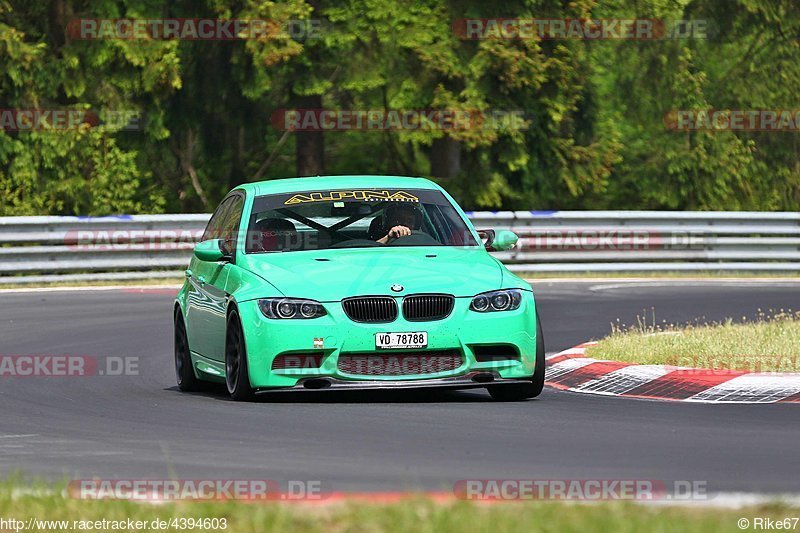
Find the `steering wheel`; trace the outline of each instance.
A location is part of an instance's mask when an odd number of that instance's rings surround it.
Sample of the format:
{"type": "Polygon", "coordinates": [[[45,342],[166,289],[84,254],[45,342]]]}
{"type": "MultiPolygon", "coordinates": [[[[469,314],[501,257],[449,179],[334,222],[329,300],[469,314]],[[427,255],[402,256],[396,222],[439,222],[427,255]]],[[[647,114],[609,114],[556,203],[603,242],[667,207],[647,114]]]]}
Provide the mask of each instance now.
{"type": "Polygon", "coordinates": [[[381,246],[381,244],[371,240],[367,239],[352,239],[340,241],[329,246],[328,248],[333,249],[341,248],[362,247],[372,247],[381,246]]]}
{"type": "Polygon", "coordinates": [[[418,230],[412,230],[411,234],[399,237],[387,239],[386,245],[397,245],[398,242],[402,245],[411,245],[415,244],[420,245],[428,245],[426,244],[434,245],[441,244],[425,232],[418,230]]]}

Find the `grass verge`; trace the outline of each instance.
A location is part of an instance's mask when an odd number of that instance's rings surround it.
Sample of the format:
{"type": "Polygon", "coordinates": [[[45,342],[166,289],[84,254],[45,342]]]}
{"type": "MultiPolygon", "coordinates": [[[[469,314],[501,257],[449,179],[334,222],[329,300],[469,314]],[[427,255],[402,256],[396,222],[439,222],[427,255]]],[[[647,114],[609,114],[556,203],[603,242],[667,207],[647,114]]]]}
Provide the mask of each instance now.
{"type": "Polygon", "coordinates": [[[362,501],[315,505],[282,503],[250,504],[239,502],[180,502],[155,505],[125,501],[87,501],[65,498],[59,495],[33,495],[12,497],[10,491],[0,491],[0,515],[6,522],[0,524],[0,531],[17,531],[7,520],[38,520],[29,531],[82,531],[89,530],[112,531],[111,526],[97,521],[141,521],[147,525],[132,531],[222,531],[226,533],[286,531],[334,532],[367,531],[371,532],[506,531],[536,532],[541,531],[564,531],[568,532],[613,531],[617,533],[646,531],[653,532],[680,531],[684,532],[737,531],[738,520],[745,516],[752,525],[754,517],[778,519],[797,515],[797,509],[778,503],[740,509],[698,507],[667,507],[622,503],[576,504],[553,502],[513,502],[482,504],[472,502],[436,503],[421,497],[390,504],[369,504],[362,501]],[[205,519],[218,519],[216,528],[209,522],[205,528],[189,527],[190,521],[205,519]],[[176,527],[153,528],[153,520],[177,520],[176,527]]]}
{"type": "Polygon", "coordinates": [[[781,310],[772,314],[760,311],[756,319],[749,321],[744,316],[741,323],[734,323],[731,319],[721,322],[680,326],[650,321],[646,317],[639,317],[636,324],[630,327],[617,323],[612,325],[612,333],[587,350],[588,357],[642,364],[662,364],[719,370],[741,370],[751,372],[800,372],[800,312],[781,310]]]}

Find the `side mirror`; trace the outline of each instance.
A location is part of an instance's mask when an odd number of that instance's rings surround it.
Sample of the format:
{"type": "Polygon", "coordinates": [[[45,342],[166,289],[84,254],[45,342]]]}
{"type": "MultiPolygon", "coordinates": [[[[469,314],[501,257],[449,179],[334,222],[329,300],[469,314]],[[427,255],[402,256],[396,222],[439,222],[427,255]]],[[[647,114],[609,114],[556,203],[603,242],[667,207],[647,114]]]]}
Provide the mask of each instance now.
{"type": "Polygon", "coordinates": [[[194,254],[199,260],[210,262],[216,262],[230,257],[224,252],[224,241],[221,239],[212,239],[200,242],[194,247],[194,254]]]}
{"type": "Polygon", "coordinates": [[[519,239],[519,237],[513,232],[509,230],[500,230],[496,232],[492,246],[498,251],[506,251],[511,249],[515,246],[519,239]]]}
{"type": "Polygon", "coordinates": [[[485,247],[489,251],[506,251],[511,249],[518,241],[519,237],[513,232],[509,230],[498,230],[487,229],[483,230],[476,230],[482,239],[485,247]]]}

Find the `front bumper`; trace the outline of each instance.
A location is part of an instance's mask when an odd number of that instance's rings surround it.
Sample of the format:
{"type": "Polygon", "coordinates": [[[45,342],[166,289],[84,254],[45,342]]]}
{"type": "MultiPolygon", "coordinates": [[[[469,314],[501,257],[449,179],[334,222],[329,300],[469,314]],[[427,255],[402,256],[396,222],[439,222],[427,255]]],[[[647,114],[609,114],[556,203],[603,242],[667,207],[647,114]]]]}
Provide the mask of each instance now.
{"type": "Polygon", "coordinates": [[[535,368],[536,340],[536,312],[532,293],[525,290],[519,310],[481,314],[469,310],[470,298],[457,298],[452,313],[445,319],[427,322],[408,322],[400,315],[394,322],[378,324],[355,323],[345,315],[340,302],[323,302],[327,315],[311,320],[296,319],[284,320],[267,319],[258,308],[256,300],[238,304],[243,327],[251,385],[256,389],[308,389],[305,383],[314,378],[326,378],[330,384],[325,389],[423,388],[427,387],[454,388],[485,387],[486,383],[477,383],[471,378],[472,373],[490,373],[498,384],[503,380],[530,380],[535,368]],[[423,356],[428,352],[454,351],[462,355],[462,365],[449,371],[423,374],[383,375],[353,375],[341,371],[338,364],[339,355],[392,355],[393,350],[376,351],[374,334],[384,332],[412,332],[425,330],[428,334],[428,347],[417,352],[423,356]],[[311,354],[319,354],[324,358],[320,368],[272,369],[273,360],[279,355],[311,354]],[[477,361],[474,352],[475,346],[501,344],[512,346],[518,354],[517,358],[498,361],[477,361]]]}
{"type": "Polygon", "coordinates": [[[524,379],[502,378],[493,373],[481,372],[471,372],[465,375],[441,378],[414,380],[345,380],[327,377],[321,377],[301,378],[293,387],[257,389],[256,394],[279,392],[316,391],[352,391],[379,390],[458,389],[483,388],[489,385],[524,384],[530,384],[530,379],[524,379]]]}

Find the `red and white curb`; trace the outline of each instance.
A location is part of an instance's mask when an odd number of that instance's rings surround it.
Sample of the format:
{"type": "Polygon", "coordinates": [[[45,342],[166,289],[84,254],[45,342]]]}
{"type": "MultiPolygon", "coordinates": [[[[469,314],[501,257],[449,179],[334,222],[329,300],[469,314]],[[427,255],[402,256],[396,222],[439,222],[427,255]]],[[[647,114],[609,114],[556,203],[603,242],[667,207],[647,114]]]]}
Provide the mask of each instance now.
{"type": "Polygon", "coordinates": [[[555,388],[574,392],[649,399],[712,403],[755,403],[800,402],[800,373],[750,373],[743,371],[693,368],[664,365],[643,365],[595,359],[585,357],[586,349],[597,343],[586,343],[548,357],[545,378],[546,384],[555,388]]]}

